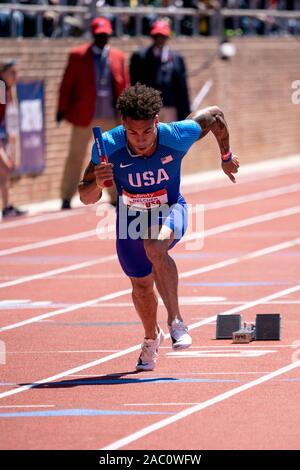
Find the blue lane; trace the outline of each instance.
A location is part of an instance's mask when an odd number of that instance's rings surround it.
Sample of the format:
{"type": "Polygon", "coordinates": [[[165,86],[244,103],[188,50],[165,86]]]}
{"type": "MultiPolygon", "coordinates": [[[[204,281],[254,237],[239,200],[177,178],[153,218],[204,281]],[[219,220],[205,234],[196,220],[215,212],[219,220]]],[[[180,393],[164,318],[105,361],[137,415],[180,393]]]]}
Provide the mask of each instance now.
{"type": "Polygon", "coordinates": [[[10,413],[0,413],[0,418],[9,418],[32,417],[53,417],[76,416],[117,416],[126,415],[124,416],[133,415],[166,415],[175,414],[172,412],[159,412],[135,411],[125,410],[127,411],[119,410],[108,410],[86,409],[61,409],[63,410],[35,411],[24,412],[10,413]]]}

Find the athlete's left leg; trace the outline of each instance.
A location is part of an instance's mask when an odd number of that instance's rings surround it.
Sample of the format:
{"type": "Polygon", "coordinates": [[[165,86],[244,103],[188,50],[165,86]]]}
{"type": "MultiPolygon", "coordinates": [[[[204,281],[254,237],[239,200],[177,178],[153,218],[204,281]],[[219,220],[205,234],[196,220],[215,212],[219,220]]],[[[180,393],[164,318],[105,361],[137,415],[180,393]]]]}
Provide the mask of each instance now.
{"type": "Polygon", "coordinates": [[[152,274],[157,288],[167,310],[168,314],[168,324],[174,349],[183,349],[188,347],[192,344],[192,340],[184,323],[179,309],[178,292],[178,273],[176,264],[169,254],[169,250],[177,243],[184,234],[187,224],[187,213],[186,206],[182,206],[178,203],[172,210],[169,216],[162,226],[156,238],[152,237],[144,240],[144,247],[148,258],[152,264],[152,274]]]}
{"type": "Polygon", "coordinates": [[[160,231],[157,239],[144,239],[144,246],[148,258],[152,264],[152,273],[157,288],[166,308],[168,313],[168,324],[171,325],[172,321],[177,318],[182,321],[182,318],[179,310],[178,295],[178,272],[175,262],[168,253],[169,247],[174,242],[174,233],[169,227],[163,226],[160,231]]]}

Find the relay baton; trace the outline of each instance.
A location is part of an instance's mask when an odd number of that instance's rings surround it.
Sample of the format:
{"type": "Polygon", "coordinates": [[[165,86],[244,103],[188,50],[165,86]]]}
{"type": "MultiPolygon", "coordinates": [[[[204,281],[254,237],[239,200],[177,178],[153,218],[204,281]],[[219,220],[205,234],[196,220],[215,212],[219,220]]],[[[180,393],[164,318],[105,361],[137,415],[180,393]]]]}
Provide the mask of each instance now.
{"type": "MultiPolygon", "coordinates": [[[[92,160],[94,164],[98,164],[101,162],[108,163],[108,159],[106,151],[105,145],[102,134],[102,131],[100,127],[94,127],[93,129],[93,133],[96,146],[97,153],[92,156],[92,160]]],[[[114,184],[112,180],[107,180],[103,183],[105,187],[110,187],[114,184]]]]}

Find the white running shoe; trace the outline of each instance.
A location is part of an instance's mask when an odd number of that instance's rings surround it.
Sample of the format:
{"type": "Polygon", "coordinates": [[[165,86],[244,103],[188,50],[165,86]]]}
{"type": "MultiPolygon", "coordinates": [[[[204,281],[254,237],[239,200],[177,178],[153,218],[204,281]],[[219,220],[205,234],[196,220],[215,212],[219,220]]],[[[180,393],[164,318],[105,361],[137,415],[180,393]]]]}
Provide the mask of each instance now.
{"type": "Polygon", "coordinates": [[[171,325],[168,325],[171,339],[172,341],[172,348],[175,350],[185,349],[191,346],[192,342],[192,339],[188,332],[188,327],[181,321],[176,318],[176,319],[172,321],[171,325]]]}
{"type": "Polygon", "coordinates": [[[160,345],[164,339],[164,333],[160,327],[158,335],[156,339],[147,339],[145,338],[141,346],[142,350],[137,362],[136,367],[136,371],[149,371],[154,370],[158,356],[158,349],[160,345]]]}

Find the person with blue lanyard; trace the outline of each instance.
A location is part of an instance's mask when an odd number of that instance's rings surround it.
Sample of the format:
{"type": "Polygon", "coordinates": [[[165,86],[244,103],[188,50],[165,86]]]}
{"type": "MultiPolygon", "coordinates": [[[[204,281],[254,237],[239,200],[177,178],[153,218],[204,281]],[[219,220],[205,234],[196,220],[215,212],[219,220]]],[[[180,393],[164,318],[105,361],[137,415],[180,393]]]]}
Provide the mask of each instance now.
{"type": "Polygon", "coordinates": [[[222,111],[216,106],[209,107],[192,114],[182,121],[167,123],[159,123],[158,115],[162,105],[161,95],[159,91],[139,83],[123,91],[118,100],[117,107],[122,117],[123,124],[103,134],[103,139],[106,147],[108,162],[98,163],[97,147],[93,145],[92,158],[79,185],[80,200],[85,204],[93,204],[101,199],[103,189],[108,180],[114,180],[119,196],[117,211],[117,233],[116,248],[121,267],[132,283],[132,297],[135,308],[142,321],[145,332],[145,336],[135,370],[142,371],[153,370],[156,364],[159,346],[164,338],[164,334],[157,322],[157,309],[158,303],[154,288],[154,283],[168,312],[168,324],[173,350],[187,349],[193,342],[180,312],[178,297],[178,274],[176,264],[168,252],[177,244],[184,234],[187,227],[187,205],[180,191],[181,161],[193,143],[202,138],[211,131],[214,135],[219,145],[223,170],[233,183],[239,167],[239,159],[230,152],[228,128],[222,111]]]}

